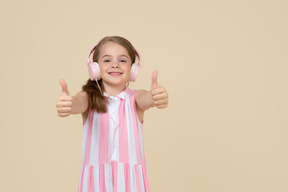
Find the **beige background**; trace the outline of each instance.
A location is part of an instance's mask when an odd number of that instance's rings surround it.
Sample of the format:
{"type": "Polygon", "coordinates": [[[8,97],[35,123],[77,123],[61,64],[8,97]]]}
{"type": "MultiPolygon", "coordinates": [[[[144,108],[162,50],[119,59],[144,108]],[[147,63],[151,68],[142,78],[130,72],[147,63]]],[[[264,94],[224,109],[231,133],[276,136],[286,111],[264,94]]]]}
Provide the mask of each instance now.
{"type": "Polygon", "coordinates": [[[114,1],[28,0],[5,1],[1,0],[0,13],[1,28],[0,37],[1,92],[0,151],[0,191],[14,192],[19,191],[32,192],[77,191],[80,173],[82,136],[82,121],[80,115],[63,118],[57,117],[55,104],[61,90],[58,79],[62,78],[66,80],[71,94],[77,93],[88,78],[86,58],[91,47],[106,35],[120,35],[130,40],[142,55],[143,66],[136,82],[130,87],[150,89],[152,70],[159,69],[158,82],[167,88],[170,96],[170,107],[164,110],[151,109],[145,114],[144,140],[146,157],[151,188],[153,192],[195,191],[200,192],[288,192],[288,129],[288,77],[287,73],[288,67],[288,1],[264,0],[247,0],[241,1],[215,0],[197,1],[190,0],[134,1],[114,1]]]}

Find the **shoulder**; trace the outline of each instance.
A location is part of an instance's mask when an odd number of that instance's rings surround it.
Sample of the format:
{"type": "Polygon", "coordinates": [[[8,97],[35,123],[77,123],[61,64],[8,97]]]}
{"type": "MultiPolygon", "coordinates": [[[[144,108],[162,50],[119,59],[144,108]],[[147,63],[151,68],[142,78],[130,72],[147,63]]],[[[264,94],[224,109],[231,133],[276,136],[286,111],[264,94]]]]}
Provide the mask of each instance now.
{"type": "Polygon", "coordinates": [[[84,125],[88,117],[89,109],[88,95],[86,91],[81,91],[77,93],[74,97],[76,98],[83,108],[84,113],[83,111],[82,113],[83,125],[84,125]]]}
{"type": "Polygon", "coordinates": [[[78,92],[74,97],[80,102],[80,103],[85,105],[85,107],[88,103],[88,96],[87,92],[83,91],[78,92]]]}
{"type": "Polygon", "coordinates": [[[88,96],[87,92],[85,91],[82,91],[78,92],[75,96],[75,97],[82,98],[87,98],[88,96]]]}
{"type": "Polygon", "coordinates": [[[135,99],[136,100],[141,97],[141,95],[145,94],[149,91],[142,89],[138,89],[140,90],[135,90],[135,95],[134,93],[135,97],[134,95],[135,99]]]}

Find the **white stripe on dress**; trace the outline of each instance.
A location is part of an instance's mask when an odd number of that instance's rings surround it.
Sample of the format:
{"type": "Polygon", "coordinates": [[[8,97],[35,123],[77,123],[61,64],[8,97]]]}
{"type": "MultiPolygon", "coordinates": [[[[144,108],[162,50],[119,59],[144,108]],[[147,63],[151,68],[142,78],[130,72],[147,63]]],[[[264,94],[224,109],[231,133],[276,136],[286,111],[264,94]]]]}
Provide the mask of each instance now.
{"type": "Polygon", "coordinates": [[[118,110],[120,103],[119,98],[115,98],[114,100],[109,100],[109,102],[111,102],[109,106],[108,104],[109,122],[109,158],[113,149],[112,148],[113,145],[114,129],[117,128],[115,132],[115,148],[113,153],[112,154],[111,161],[119,161],[119,125],[118,114],[118,110]],[[114,115],[111,113],[115,113],[114,115]]]}
{"type": "Polygon", "coordinates": [[[139,132],[138,130],[139,134],[139,141],[141,150],[142,158],[142,162],[145,162],[144,153],[143,138],[143,131],[142,133],[143,129],[142,126],[143,126],[141,122],[138,120],[138,126],[139,132]]]}
{"type": "Polygon", "coordinates": [[[143,179],[142,166],[140,165],[138,165],[139,175],[140,180],[141,192],[145,192],[144,180],[143,179]]]}
{"type": "Polygon", "coordinates": [[[124,164],[122,163],[118,163],[118,178],[117,182],[118,182],[117,186],[118,184],[117,188],[117,192],[120,192],[125,191],[125,181],[124,168],[124,164]]]}
{"type": "Polygon", "coordinates": [[[87,192],[88,190],[88,178],[89,170],[89,166],[85,166],[84,178],[83,185],[83,192],[87,192]]]}
{"type": "Polygon", "coordinates": [[[135,145],[134,129],[133,124],[133,118],[131,110],[130,102],[129,98],[128,98],[125,103],[125,107],[127,126],[128,140],[129,158],[129,163],[132,164],[136,164],[137,162],[137,156],[135,145]]]}
{"type": "Polygon", "coordinates": [[[91,140],[90,155],[89,164],[92,165],[98,165],[98,152],[99,144],[98,146],[99,138],[99,128],[98,130],[99,124],[99,115],[98,113],[94,113],[93,121],[92,123],[91,140]]]}
{"type": "Polygon", "coordinates": [[[133,191],[137,192],[136,179],[134,167],[134,165],[129,165],[130,171],[130,179],[131,191],[132,191],[135,192],[133,191]]]}
{"type": "Polygon", "coordinates": [[[104,164],[105,176],[105,181],[106,189],[107,191],[105,192],[113,192],[113,188],[112,177],[112,168],[110,164],[104,164]]]}
{"type": "Polygon", "coordinates": [[[94,186],[95,192],[100,192],[99,187],[99,165],[95,165],[94,168],[94,186]]]}
{"type": "Polygon", "coordinates": [[[84,125],[83,130],[83,134],[82,149],[82,166],[80,167],[83,167],[84,163],[85,156],[86,146],[87,137],[88,123],[88,119],[89,119],[88,117],[84,125]]]}

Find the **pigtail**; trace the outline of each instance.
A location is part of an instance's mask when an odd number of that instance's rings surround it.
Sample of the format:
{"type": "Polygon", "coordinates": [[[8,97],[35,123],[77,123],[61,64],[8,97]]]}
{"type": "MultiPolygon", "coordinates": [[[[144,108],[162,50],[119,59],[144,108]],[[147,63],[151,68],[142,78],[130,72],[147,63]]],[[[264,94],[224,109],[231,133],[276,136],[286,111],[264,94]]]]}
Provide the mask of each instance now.
{"type": "MultiPolygon", "coordinates": [[[[94,109],[99,113],[106,113],[107,111],[106,103],[107,101],[106,97],[103,95],[103,91],[99,90],[99,88],[96,82],[97,81],[91,81],[89,78],[86,84],[82,86],[82,91],[85,91],[88,95],[88,100],[89,108],[94,109]]],[[[101,89],[104,90],[103,87],[102,79],[101,78],[98,82],[101,89]]]]}

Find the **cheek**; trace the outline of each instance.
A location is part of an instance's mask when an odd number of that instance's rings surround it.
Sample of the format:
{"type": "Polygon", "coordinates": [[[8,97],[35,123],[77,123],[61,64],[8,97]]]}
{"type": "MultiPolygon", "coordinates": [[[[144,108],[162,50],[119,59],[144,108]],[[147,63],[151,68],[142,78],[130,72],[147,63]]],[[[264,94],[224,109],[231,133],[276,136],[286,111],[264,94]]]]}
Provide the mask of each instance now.
{"type": "Polygon", "coordinates": [[[130,65],[129,68],[128,66],[126,70],[128,70],[126,71],[130,73],[131,69],[130,65]]]}
{"type": "Polygon", "coordinates": [[[101,78],[102,77],[106,74],[107,70],[107,69],[108,68],[103,65],[99,65],[100,73],[101,78]]]}
{"type": "Polygon", "coordinates": [[[106,71],[108,67],[106,65],[100,64],[99,65],[100,72],[102,72],[106,71]]]}
{"type": "Polygon", "coordinates": [[[123,66],[123,67],[126,72],[130,72],[131,68],[131,65],[130,64],[128,65],[123,66]]]}
{"type": "Polygon", "coordinates": [[[125,72],[125,76],[128,81],[130,77],[131,66],[127,66],[124,68],[123,69],[125,72]]]}

